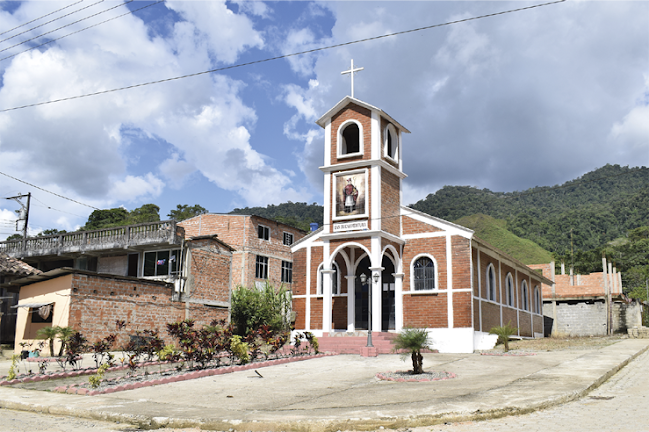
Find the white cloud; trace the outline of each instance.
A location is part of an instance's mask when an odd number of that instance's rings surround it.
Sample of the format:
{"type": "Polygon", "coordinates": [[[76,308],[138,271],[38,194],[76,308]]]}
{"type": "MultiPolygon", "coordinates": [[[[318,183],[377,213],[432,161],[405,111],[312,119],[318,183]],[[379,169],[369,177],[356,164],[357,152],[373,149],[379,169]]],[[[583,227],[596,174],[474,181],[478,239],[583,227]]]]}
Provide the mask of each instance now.
{"type": "Polygon", "coordinates": [[[649,106],[645,105],[636,107],[624,117],[623,121],[614,123],[611,132],[610,137],[618,147],[618,151],[623,151],[643,150],[647,159],[644,163],[649,163],[649,106]]]}
{"type": "Polygon", "coordinates": [[[162,192],[164,185],[162,181],[151,173],[149,173],[144,176],[134,176],[128,175],[123,179],[114,182],[109,194],[114,201],[134,201],[143,199],[150,199],[158,197],[162,192]]]}
{"type": "Polygon", "coordinates": [[[196,169],[193,164],[191,164],[185,160],[180,160],[178,153],[173,153],[171,157],[165,160],[159,167],[160,171],[167,180],[172,188],[176,189],[180,189],[184,184],[187,179],[196,169]]]}
{"type": "Polygon", "coordinates": [[[264,18],[269,18],[271,12],[267,5],[261,1],[255,0],[234,0],[233,3],[237,4],[241,11],[264,18]]]}
{"type": "MultiPolygon", "coordinates": [[[[220,1],[199,2],[177,1],[166,1],[166,5],[177,12],[193,25],[196,33],[197,42],[204,41],[208,50],[215,55],[218,62],[228,64],[234,62],[240,53],[249,47],[262,47],[264,43],[260,34],[254,29],[251,20],[244,14],[235,14],[226,6],[225,1],[220,1]]],[[[246,11],[253,11],[258,14],[264,11],[262,6],[247,8],[242,8],[246,11]]]]}

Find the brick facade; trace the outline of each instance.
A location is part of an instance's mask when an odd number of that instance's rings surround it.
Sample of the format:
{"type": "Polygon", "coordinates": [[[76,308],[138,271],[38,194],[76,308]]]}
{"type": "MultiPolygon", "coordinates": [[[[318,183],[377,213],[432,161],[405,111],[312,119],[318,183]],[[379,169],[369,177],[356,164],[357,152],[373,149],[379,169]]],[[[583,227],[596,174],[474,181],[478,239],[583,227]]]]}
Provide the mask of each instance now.
{"type": "MultiPolygon", "coordinates": [[[[72,275],[70,286],[69,326],[82,333],[91,343],[113,333],[118,333],[115,324],[118,319],[128,323],[127,330],[132,331],[156,329],[167,344],[173,342],[166,332],[166,323],[176,322],[187,318],[196,320],[198,325],[205,325],[214,319],[228,319],[228,308],[219,308],[173,301],[173,285],[165,283],[132,278],[118,278],[105,275],[76,273],[72,275]]],[[[121,332],[121,338],[118,342],[117,347],[127,342],[125,332],[121,332]]]]}
{"type": "Polygon", "coordinates": [[[507,320],[519,328],[522,336],[531,338],[543,331],[535,326],[542,321],[542,314],[533,311],[533,289],[547,279],[475,237],[470,230],[400,205],[401,187],[401,145],[394,139],[394,159],[385,156],[386,129],[394,127],[399,134],[408,131],[382,111],[349,97],[316,122],[328,131],[325,165],[322,169],[329,178],[325,199],[331,201],[336,194],[334,183],[337,173],[368,169],[368,217],[360,216],[351,220],[367,221],[368,230],[344,226],[332,230],[335,203],[329,201],[323,229],[307,237],[292,248],[295,267],[304,272],[304,276],[296,277],[293,285],[294,305],[298,313],[310,311],[308,318],[296,320],[297,330],[314,330],[318,335],[338,331],[367,329],[370,308],[372,312],[370,324],[373,331],[400,330],[405,327],[426,328],[438,347],[446,352],[468,352],[488,338],[483,334],[507,320]],[[362,128],[362,155],[339,157],[339,129],[348,120],[357,121],[362,128]],[[326,298],[318,288],[320,279],[331,277],[318,271],[323,260],[333,260],[339,267],[339,291],[326,298]],[[504,277],[510,272],[513,280],[515,303],[510,307],[502,305],[504,277]],[[493,264],[495,298],[489,299],[485,282],[488,267],[493,264]],[[381,230],[377,229],[372,208],[380,210],[381,230]],[[522,303],[522,283],[528,284],[527,304],[522,303]],[[372,175],[380,175],[380,182],[372,190],[372,175]],[[432,259],[420,261],[415,274],[415,262],[424,257],[432,259]],[[354,289],[347,293],[347,279],[354,289]],[[323,310],[324,305],[331,306],[331,310],[323,310]],[[368,282],[360,283],[366,275],[368,282]],[[381,129],[372,131],[373,125],[381,129]]]}

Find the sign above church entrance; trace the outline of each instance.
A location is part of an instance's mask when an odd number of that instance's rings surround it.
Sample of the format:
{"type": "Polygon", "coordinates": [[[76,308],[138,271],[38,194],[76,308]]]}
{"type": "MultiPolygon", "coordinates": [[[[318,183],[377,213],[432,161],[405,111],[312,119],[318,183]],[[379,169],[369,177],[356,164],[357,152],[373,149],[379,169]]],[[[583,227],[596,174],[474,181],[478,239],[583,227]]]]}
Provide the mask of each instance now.
{"type": "Polygon", "coordinates": [[[334,205],[334,220],[355,219],[360,217],[367,216],[367,172],[366,168],[361,170],[347,171],[334,174],[334,195],[333,199],[334,205]]]}
{"type": "Polygon", "coordinates": [[[368,228],[368,223],[367,219],[362,221],[342,222],[333,224],[333,233],[350,231],[367,230],[368,228]]]}

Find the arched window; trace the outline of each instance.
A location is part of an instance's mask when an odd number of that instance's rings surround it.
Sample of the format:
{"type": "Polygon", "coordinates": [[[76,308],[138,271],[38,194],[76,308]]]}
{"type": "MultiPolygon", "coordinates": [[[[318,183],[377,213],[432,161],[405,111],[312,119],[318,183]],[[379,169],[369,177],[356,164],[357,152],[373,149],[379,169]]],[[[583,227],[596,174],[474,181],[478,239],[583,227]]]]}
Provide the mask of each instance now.
{"type": "Polygon", "coordinates": [[[413,287],[415,291],[435,290],[436,286],[436,278],[435,263],[431,257],[427,256],[421,256],[415,260],[412,269],[412,277],[414,285],[413,287]]]}
{"type": "Polygon", "coordinates": [[[489,264],[486,274],[486,278],[487,296],[488,300],[496,301],[496,281],[495,272],[493,264],[489,264]]]}
{"type": "Polygon", "coordinates": [[[512,273],[508,273],[506,277],[506,295],[507,305],[513,307],[515,306],[515,297],[514,293],[515,293],[513,278],[511,274],[512,273]]]}
{"type": "Polygon", "coordinates": [[[534,291],[534,312],[540,314],[541,312],[541,298],[540,291],[538,286],[535,286],[534,291]]]}
{"type": "Polygon", "coordinates": [[[529,296],[528,287],[526,281],[522,281],[521,288],[522,286],[522,303],[521,308],[526,311],[529,310],[529,296]]]}
{"type": "Polygon", "coordinates": [[[362,126],[359,122],[352,120],[348,120],[340,126],[338,133],[338,156],[354,155],[363,154],[363,140],[362,135],[363,133],[362,126]]]}
{"type": "Polygon", "coordinates": [[[398,157],[398,148],[399,144],[397,131],[391,123],[385,128],[384,135],[384,155],[396,161],[398,157]]]}
{"type": "MultiPolygon", "coordinates": [[[[338,295],[338,278],[339,272],[337,263],[334,262],[332,268],[335,271],[332,274],[332,295],[338,295]]],[[[324,274],[322,271],[323,263],[318,268],[318,273],[319,275],[317,289],[317,295],[323,295],[323,282],[324,274]]]]}

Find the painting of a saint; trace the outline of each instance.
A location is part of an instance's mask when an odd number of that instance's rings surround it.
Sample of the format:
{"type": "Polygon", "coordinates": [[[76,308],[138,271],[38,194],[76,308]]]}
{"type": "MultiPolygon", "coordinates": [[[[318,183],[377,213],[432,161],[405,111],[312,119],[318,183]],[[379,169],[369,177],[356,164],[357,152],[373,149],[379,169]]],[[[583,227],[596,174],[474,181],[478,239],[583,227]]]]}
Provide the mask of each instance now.
{"type": "Polygon", "coordinates": [[[361,216],[366,214],[365,201],[366,192],[365,183],[366,175],[365,171],[360,172],[356,171],[352,173],[343,173],[337,174],[335,178],[336,204],[335,217],[342,218],[356,216],[361,216]]]}

